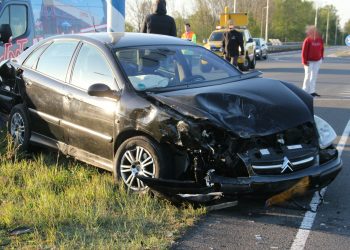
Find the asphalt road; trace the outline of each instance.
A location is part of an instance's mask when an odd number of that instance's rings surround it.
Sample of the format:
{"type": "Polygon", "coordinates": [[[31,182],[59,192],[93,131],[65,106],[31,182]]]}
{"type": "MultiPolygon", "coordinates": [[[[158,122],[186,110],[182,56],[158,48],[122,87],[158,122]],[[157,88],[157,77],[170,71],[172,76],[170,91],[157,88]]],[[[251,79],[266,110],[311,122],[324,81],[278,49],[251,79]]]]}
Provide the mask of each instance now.
{"type": "MultiPolygon", "coordinates": [[[[345,135],[349,133],[349,129],[344,135],[338,147],[342,152],[343,170],[332,184],[327,188],[324,198],[324,203],[318,207],[317,213],[308,213],[305,219],[305,211],[291,203],[286,203],[281,206],[265,209],[263,201],[248,199],[240,200],[238,206],[218,211],[211,212],[197,223],[193,228],[189,229],[181,239],[173,245],[174,249],[313,249],[350,249],[350,178],[350,141],[345,135]],[[306,230],[302,228],[309,228],[312,230],[306,230]]],[[[350,127],[350,57],[344,58],[336,57],[336,53],[350,48],[338,47],[327,49],[326,56],[321,68],[317,85],[317,92],[322,96],[315,99],[315,113],[329,122],[337,132],[338,137],[337,144],[342,137],[345,129],[350,127]]],[[[288,52],[270,55],[268,61],[257,61],[257,69],[262,71],[264,77],[278,79],[293,83],[300,87],[302,86],[304,71],[300,61],[300,51],[296,52],[288,52]]],[[[313,195],[309,195],[297,201],[304,205],[309,205],[313,195]]]]}

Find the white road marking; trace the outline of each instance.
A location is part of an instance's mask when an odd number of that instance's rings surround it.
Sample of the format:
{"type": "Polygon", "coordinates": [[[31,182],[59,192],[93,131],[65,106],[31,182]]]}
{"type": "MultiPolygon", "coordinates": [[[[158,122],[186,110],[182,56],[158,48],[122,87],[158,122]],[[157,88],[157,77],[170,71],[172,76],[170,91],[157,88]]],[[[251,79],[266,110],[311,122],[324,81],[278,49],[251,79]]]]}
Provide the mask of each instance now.
{"type": "Polygon", "coordinates": [[[343,95],[350,96],[350,91],[344,91],[339,94],[343,96],[345,96],[343,95]]]}
{"type": "MultiPolygon", "coordinates": [[[[317,214],[309,211],[307,212],[306,212],[302,222],[293,243],[291,247],[291,250],[300,250],[304,249],[304,248],[312,227],[317,214]]],[[[343,151],[349,136],[350,132],[350,120],[349,120],[341,137],[337,146],[337,149],[339,153],[339,157],[341,157],[343,151]]],[[[312,210],[316,210],[317,206],[320,202],[320,197],[317,191],[315,193],[310,203],[310,206],[312,210]]],[[[321,195],[323,196],[327,190],[327,186],[321,190],[321,195]]]]}
{"type": "Polygon", "coordinates": [[[324,95],[321,93],[321,97],[318,97],[314,98],[314,102],[323,101],[348,101],[350,96],[350,92],[349,95],[349,96],[342,95],[341,93],[337,93],[333,96],[329,95],[330,96],[324,95]]]}
{"type": "Polygon", "coordinates": [[[278,57],[274,58],[271,58],[272,60],[280,62],[289,62],[290,60],[285,59],[281,59],[278,57]]]}

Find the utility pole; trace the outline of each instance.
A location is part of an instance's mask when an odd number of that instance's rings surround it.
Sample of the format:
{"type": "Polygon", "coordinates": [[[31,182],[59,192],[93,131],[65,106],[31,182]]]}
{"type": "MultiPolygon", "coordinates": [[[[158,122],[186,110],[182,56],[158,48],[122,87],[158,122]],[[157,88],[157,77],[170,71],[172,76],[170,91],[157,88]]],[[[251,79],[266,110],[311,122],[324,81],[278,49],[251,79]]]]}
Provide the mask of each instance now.
{"type": "Polygon", "coordinates": [[[326,36],[326,44],[328,47],[328,41],[329,27],[329,6],[328,8],[327,21],[326,36]]]}
{"type": "Polygon", "coordinates": [[[317,29],[318,15],[318,5],[316,2],[316,10],[315,19],[315,23],[314,25],[317,29]]]}
{"type": "Polygon", "coordinates": [[[261,34],[260,36],[262,39],[263,35],[263,22],[264,18],[263,20],[264,15],[264,11],[267,7],[266,6],[262,8],[262,12],[261,15],[262,13],[261,18],[261,34]]]}
{"type": "Polygon", "coordinates": [[[337,34],[338,24],[338,20],[336,17],[336,23],[335,36],[335,40],[334,45],[337,45],[337,34]]]}
{"type": "Polygon", "coordinates": [[[233,12],[236,13],[236,1],[238,0],[234,0],[234,8],[233,12]]]}
{"type": "Polygon", "coordinates": [[[266,9],[267,7],[266,16],[266,20],[265,35],[265,41],[268,42],[268,26],[269,10],[269,0],[267,0],[267,4],[266,9]]]}

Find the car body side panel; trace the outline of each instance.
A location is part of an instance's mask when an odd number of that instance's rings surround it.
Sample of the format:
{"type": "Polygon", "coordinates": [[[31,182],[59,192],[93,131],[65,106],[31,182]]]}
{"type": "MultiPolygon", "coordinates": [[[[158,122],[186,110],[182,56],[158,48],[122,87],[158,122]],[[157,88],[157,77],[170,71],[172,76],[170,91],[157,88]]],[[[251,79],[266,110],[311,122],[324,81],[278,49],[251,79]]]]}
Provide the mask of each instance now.
{"type": "Polygon", "coordinates": [[[116,135],[120,134],[126,131],[138,131],[149,135],[158,142],[163,142],[171,139],[172,143],[177,137],[176,124],[180,118],[176,116],[175,111],[171,117],[171,109],[169,109],[167,113],[164,108],[143,98],[139,95],[126,91],[121,97],[117,110],[116,127],[116,135]]]}
{"type": "Polygon", "coordinates": [[[22,76],[23,80],[22,86],[25,86],[25,93],[24,100],[29,111],[30,119],[32,124],[36,124],[32,127],[32,131],[54,139],[58,141],[65,141],[65,135],[61,123],[63,116],[63,99],[65,95],[65,85],[61,82],[45,76],[30,69],[25,69],[22,76]]]}
{"type": "Polygon", "coordinates": [[[99,155],[107,159],[112,160],[114,156],[113,148],[113,144],[115,116],[115,112],[117,105],[117,101],[109,98],[97,97],[89,96],[86,91],[81,90],[71,86],[67,86],[67,94],[63,102],[64,118],[62,122],[62,126],[68,133],[68,143],[73,146],[90,152],[94,154],[99,155]]]}

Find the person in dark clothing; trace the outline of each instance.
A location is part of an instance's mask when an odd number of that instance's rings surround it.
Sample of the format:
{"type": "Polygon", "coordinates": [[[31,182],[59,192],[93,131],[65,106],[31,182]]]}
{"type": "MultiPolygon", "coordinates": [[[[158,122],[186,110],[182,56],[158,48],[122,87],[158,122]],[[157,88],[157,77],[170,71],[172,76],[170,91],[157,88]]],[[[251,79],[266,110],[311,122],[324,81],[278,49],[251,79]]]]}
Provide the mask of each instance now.
{"type": "Polygon", "coordinates": [[[167,13],[166,6],[166,1],[164,0],[156,0],[155,2],[154,13],[147,16],[144,23],[142,30],[142,33],[150,33],[174,36],[176,37],[177,35],[175,20],[171,17],[165,14],[167,13]]]}
{"type": "Polygon", "coordinates": [[[234,29],[234,25],[230,23],[229,28],[229,30],[225,32],[223,37],[222,44],[223,51],[225,59],[235,66],[237,66],[238,59],[239,55],[239,46],[241,49],[241,54],[243,57],[244,53],[244,46],[243,37],[242,33],[234,29]]]}

